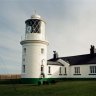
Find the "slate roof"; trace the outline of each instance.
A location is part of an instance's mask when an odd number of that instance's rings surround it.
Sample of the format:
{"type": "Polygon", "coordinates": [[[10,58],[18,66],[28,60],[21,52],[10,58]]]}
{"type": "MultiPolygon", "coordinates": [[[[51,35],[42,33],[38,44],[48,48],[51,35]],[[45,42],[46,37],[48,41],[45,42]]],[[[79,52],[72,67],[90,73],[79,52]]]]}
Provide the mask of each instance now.
{"type": "Polygon", "coordinates": [[[48,61],[47,65],[54,65],[61,66],[65,66],[59,62],[53,61],[48,61]]]}
{"type": "Polygon", "coordinates": [[[74,56],[63,57],[59,57],[56,59],[52,59],[54,58],[47,60],[50,61],[54,61],[54,62],[58,60],[58,59],[62,59],[67,62],[71,65],[83,65],[92,64],[96,64],[96,53],[92,54],[87,54],[74,56]]]}

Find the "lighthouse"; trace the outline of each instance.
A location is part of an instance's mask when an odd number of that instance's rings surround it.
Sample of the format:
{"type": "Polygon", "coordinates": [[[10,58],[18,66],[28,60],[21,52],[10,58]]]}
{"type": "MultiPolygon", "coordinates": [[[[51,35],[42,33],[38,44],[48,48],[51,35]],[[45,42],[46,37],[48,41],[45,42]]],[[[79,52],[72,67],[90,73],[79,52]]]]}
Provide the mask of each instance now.
{"type": "Polygon", "coordinates": [[[26,26],[25,31],[25,36],[23,40],[22,39],[20,43],[22,46],[22,68],[21,79],[23,83],[30,83],[34,84],[38,83],[41,79],[46,78],[47,74],[47,50],[48,42],[46,41],[45,34],[45,24],[46,24],[45,22],[40,15],[34,14],[36,15],[32,15],[31,18],[26,20],[25,23],[26,26]]]}

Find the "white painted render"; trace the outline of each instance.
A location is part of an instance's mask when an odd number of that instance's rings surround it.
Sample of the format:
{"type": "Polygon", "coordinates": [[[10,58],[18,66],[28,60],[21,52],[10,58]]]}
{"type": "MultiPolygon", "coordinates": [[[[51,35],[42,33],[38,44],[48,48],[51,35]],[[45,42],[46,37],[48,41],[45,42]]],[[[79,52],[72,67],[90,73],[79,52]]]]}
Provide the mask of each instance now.
{"type": "Polygon", "coordinates": [[[71,73],[70,77],[73,78],[96,78],[96,75],[91,75],[90,70],[90,66],[96,66],[96,64],[91,64],[83,65],[85,64],[81,65],[76,65],[69,67],[71,68],[70,73],[71,73]],[[74,73],[74,67],[80,67],[80,74],[82,75],[74,75],[75,71],[74,73]]]}
{"type": "MultiPolygon", "coordinates": [[[[22,73],[22,79],[23,77],[26,78],[40,78],[41,67],[42,63],[44,66],[44,70],[46,70],[46,65],[47,67],[46,63],[47,65],[47,54],[46,56],[47,52],[47,47],[45,46],[48,46],[44,44],[32,43],[28,43],[30,44],[25,44],[24,43],[23,48],[26,48],[26,52],[25,55],[23,51],[23,55],[22,58],[26,58],[24,59],[26,60],[21,63],[25,64],[26,69],[25,67],[25,73],[22,73]],[[42,55],[41,51],[42,47],[44,49],[44,53],[42,55]]],[[[44,72],[46,76],[46,71],[44,71],[44,72]]]]}

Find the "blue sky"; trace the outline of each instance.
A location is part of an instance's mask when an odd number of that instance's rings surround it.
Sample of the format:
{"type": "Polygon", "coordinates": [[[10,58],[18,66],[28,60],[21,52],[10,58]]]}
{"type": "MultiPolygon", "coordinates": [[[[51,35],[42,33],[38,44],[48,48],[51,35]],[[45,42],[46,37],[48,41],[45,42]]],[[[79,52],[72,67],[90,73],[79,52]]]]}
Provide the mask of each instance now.
{"type": "Polygon", "coordinates": [[[48,42],[49,40],[48,53],[48,58],[51,58],[53,53],[53,50],[56,50],[59,54],[59,56],[68,56],[72,55],[85,54],[89,53],[89,49],[91,44],[95,45],[96,47],[96,0],[0,0],[0,73],[4,74],[9,73],[21,73],[22,48],[20,44],[21,38],[22,35],[23,37],[25,30],[25,20],[31,17],[31,16],[34,12],[34,10],[36,10],[38,14],[42,16],[45,20],[47,22],[46,27],[46,35],[48,42]]]}

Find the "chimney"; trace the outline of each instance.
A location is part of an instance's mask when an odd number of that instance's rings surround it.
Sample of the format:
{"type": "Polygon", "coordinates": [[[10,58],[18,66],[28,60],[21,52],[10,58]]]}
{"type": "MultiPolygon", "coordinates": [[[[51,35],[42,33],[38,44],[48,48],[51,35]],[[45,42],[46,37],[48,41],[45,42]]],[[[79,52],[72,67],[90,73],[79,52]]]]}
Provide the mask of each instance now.
{"type": "Polygon", "coordinates": [[[95,50],[96,52],[95,47],[94,45],[91,45],[90,52],[91,55],[94,55],[95,52],[96,54],[95,50]]]}
{"type": "Polygon", "coordinates": [[[58,57],[58,53],[56,51],[52,51],[54,52],[53,57],[53,58],[55,61],[58,57]]]}

